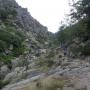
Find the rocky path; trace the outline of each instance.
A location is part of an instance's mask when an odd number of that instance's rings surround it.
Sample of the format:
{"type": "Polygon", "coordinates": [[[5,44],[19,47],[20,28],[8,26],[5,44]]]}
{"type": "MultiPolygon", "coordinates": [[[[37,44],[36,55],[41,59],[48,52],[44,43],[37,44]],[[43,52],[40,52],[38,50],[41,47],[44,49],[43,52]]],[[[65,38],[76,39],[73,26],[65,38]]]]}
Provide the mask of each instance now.
{"type": "Polygon", "coordinates": [[[51,70],[47,73],[40,73],[40,74],[30,78],[26,80],[21,81],[17,83],[10,85],[9,85],[2,89],[3,90],[22,90],[22,88],[23,88],[30,84],[30,82],[34,81],[41,78],[46,77],[48,75],[52,75],[56,76],[57,75],[69,77],[71,78],[72,86],[67,87],[66,85],[63,90],[90,90],[90,66],[89,62],[83,62],[83,63],[79,61],[74,61],[72,62],[68,62],[70,63],[66,66],[64,66],[64,68],[60,66],[59,66],[56,68],[52,70],[51,70]]]}
{"type": "Polygon", "coordinates": [[[26,86],[24,85],[30,84],[30,82],[34,81],[44,76],[44,73],[41,74],[33,77],[32,77],[29,79],[23,80],[17,83],[9,85],[2,89],[3,90],[15,90],[20,89],[24,87],[26,86]]]}

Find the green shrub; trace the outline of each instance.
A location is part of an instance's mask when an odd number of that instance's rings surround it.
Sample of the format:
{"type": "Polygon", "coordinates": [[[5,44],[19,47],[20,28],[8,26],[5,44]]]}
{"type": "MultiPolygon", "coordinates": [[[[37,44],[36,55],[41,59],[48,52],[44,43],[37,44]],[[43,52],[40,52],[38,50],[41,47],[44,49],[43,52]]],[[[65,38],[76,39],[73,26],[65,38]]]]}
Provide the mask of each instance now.
{"type": "Polygon", "coordinates": [[[90,42],[88,43],[84,46],[84,47],[82,51],[82,54],[87,56],[90,55],[90,42]]]}
{"type": "Polygon", "coordinates": [[[37,37],[36,35],[36,40],[40,43],[44,44],[45,42],[46,40],[47,42],[47,36],[40,33],[38,33],[37,37]]]}
{"type": "Polygon", "coordinates": [[[20,55],[24,53],[26,47],[27,46],[23,45],[23,43],[25,39],[25,37],[23,33],[21,31],[21,34],[18,30],[17,32],[14,27],[11,27],[9,26],[5,29],[7,30],[0,30],[0,61],[3,61],[4,63],[9,65],[10,67],[10,63],[12,58],[20,55]],[[11,44],[13,47],[13,49],[11,50],[9,50],[10,47],[11,44]],[[11,52],[6,53],[6,50],[8,50],[11,52]]]}
{"type": "Polygon", "coordinates": [[[37,68],[41,71],[47,71],[54,65],[54,61],[51,59],[44,58],[43,60],[43,58],[39,58],[36,62],[36,64],[37,68]]]}
{"type": "Polygon", "coordinates": [[[81,53],[81,55],[89,56],[90,54],[90,43],[87,43],[84,47],[80,46],[76,47],[72,47],[70,51],[75,55],[78,56],[79,53],[81,53]]]}
{"type": "MultiPolygon", "coordinates": [[[[17,35],[15,36],[19,36],[19,37],[22,41],[25,40],[25,36],[23,32],[18,30],[18,32],[15,27],[11,26],[11,23],[10,25],[6,25],[6,30],[12,34],[17,35]]],[[[8,21],[7,23],[9,23],[8,21]]]]}
{"type": "Polygon", "coordinates": [[[5,85],[9,84],[9,81],[5,81],[5,82],[1,80],[0,81],[0,90],[1,90],[1,87],[2,89],[5,85]]]}
{"type": "Polygon", "coordinates": [[[1,40],[0,41],[0,52],[4,52],[7,47],[6,42],[5,42],[1,40]]]}
{"type": "Polygon", "coordinates": [[[22,42],[20,37],[16,35],[12,34],[9,32],[4,30],[0,30],[0,40],[7,42],[5,43],[13,44],[15,46],[19,46],[21,43],[22,42]]]}
{"type": "Polygon", "coordinates": [[[15,48],[13,50],[13,54],[14,56],[18,56],[24,54],[24,52],[26,49],[24,45],[19,46],[21,47],[15,48]]]}
{"type": "Polygon", "coordinates": [[[78,56],[79,53],[82,52],[83,47],[79,46],[77,47],[73,47],[69,50],[76,56],[78,56]]]}
{"type": "Polygon", "coordinates": [[[12,20],[14,20],[17,14],[17,12],[15,8],[15,7],[11,1],[10,2],[9,4],[9,0],[8,3],[3,3],[4,7],[1,7],[0,10],[0,18],[1,22],[0,26],[1,24],[0,35],[0,61],[2,61],[10,67],[11,67],[11,59],[13,59],[13,58],[18,56],[24,53],[26,47],[27,46],[23,45],[24,39],[25,41],[25,36],[23,32],[16,29],[17,28],[13,25],[12,20]],[[10,50],[10,46],[12,45],[13,46],[12,50],[10,50]],[[11,51],[7,53],[6,51],[11,51]]]}
{"type": "Polygon", "coordinates": [[[15,58],[11,55],[6,55],[0,54],[0,61],[3,61],[5,64],[10,65],[11,63],[11,59],[15,58]]]}
{"type": "Polygon", "coordinates": [[[6,46],[4,45],[9,45],[11,44],[15,47],[13,48],[18,48],[22,49],[19,47],[21,47],[23,40],[24,42],[24,38],[23,34],[20,34],[20,32],[14,32],[12,29],[12,32],[3,30],[0,30],[0,40],[1,48],[3,48],[6,46]],[[3,46],[4,47],[2,47],[2,46],[3,46]]]}
{"type": "Polygon", "coordinates": [[[12,19],[16,17],[17,13],[15,9],[13,8],[12,10],[10,7],[6,6],[4,8],[0,8],[0,18],[3,22],[4,21],[8,19],[12,19]],[[9,17],[10,14],[12,17],[9,17]]]}
{"type": "Polygon", "coordinates": [[[51,58],[55,56],[55,53],[52,51],[50,51],[48,55],[47,54],[46,58],[51,58]]]}

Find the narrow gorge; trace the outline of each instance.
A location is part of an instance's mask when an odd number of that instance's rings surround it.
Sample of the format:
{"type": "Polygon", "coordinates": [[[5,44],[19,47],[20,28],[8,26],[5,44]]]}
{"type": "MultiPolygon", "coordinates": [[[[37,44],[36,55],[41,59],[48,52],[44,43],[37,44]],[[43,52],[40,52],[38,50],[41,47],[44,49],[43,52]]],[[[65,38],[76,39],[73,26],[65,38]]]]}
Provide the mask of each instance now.
{"type": "MultiPolygon", "coordinates": [[[[0,90],[90,90],[90,27],[89,29],[90,19],[89,10],[90,8],[90,2],[89,0],[89,4],[84,2],[86,0],[81,0],[81,3],[79,3],[75,4],[77,5],[76,7],[80,7],[76,4],[86,3],[85,4],[85,9],[89,12],[85,11],[81,12],[77,14],[80,19],[78,22],[73,24],[64,26],[64,25],[61,26],[59,31],[56,34],[49,32],[47,27],[40,24],[37,20],[33,18],[26,8],[21,8],[23,7],[19,6],[15,0],[0,0],[0,90]],[[81,14],[84,17],[80,17],[81,14]],[[84,18],[85,14],[87,16],[84,18]],[[88,7],[89,9],[86,8],[88,7]]],[[[73,14],[72,12],[72,17],[75,18],[77,17],[73,17],[76,12],[73,14]]],[[[80,9],[82,11],[81,6],[80,9]]]]}

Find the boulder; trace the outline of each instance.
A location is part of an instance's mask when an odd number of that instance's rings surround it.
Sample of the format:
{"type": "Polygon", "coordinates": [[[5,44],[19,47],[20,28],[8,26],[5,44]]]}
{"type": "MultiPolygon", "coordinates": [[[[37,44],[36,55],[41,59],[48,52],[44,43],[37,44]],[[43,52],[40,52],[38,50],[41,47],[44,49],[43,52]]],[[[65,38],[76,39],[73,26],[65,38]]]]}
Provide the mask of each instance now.
{"type": "Polygon", "coordinates": [[[19,58],[15,58],[17,59],[12,60],[12,68],[14,68],[18,66],[18,64],[19,58]]]}
{"type": "Polygon", "coordinates": [[[8,74],[7,74],[4,79],[4,81],[10,81],[16,77],[17,75],[17,73],[16,72],[12,72],[8,74]]]}
{"type": "Polygon", "coordinates": [[[26,67],[16,67],[14,71],[14,72],[18,73],[23,72],[26,70],[26,67]]]}
{"type": "Polygon", "coordinates": [[[14,79],[14,81],[18,79],[22,79],[21,78],[23,74],[26,69],[25,67],[17,67],[12,71],[14,72],[9,73],[5,76],[4,81],[13,81],[14,79]]]}
{"type": "Polygon", "coordinates": [[[9,73],[10,70],[9,70],[7,65],[3,65],[5,66],[2,66],[0,71],[0,75],[4,76],[8,73],[9,73]]]}
{"type": "Polygon", "coordinates": [[[39,48],[38,53],[43,54],[47,53],[46,52],[46,49],[40,49],[39,48]]]}

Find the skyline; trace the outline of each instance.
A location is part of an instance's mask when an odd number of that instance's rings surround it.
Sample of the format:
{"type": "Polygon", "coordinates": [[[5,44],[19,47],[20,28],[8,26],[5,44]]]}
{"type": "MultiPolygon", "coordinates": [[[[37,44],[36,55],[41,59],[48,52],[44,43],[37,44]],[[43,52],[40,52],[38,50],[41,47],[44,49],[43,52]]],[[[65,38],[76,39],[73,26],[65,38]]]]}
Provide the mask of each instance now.
{"type": "Polygon", "coordinates": [[[16,0],[20,6],[21,6],[28,9],[28,10],[32,16],[33,17],[40,22],[40,23],[48,28],[48,32],[49,31],[54,33],[58,31],[58,29],[60,26],[61,21],[63,21],[65,17],[65,15],[69,13],[70,12],[70,8],[68,3],[70,3],[68,1],[70,0],[62,0],[64,1],[56,0],[51,1],[53,0],[21,0],[23,1],[19,0],[16,0]]]}

